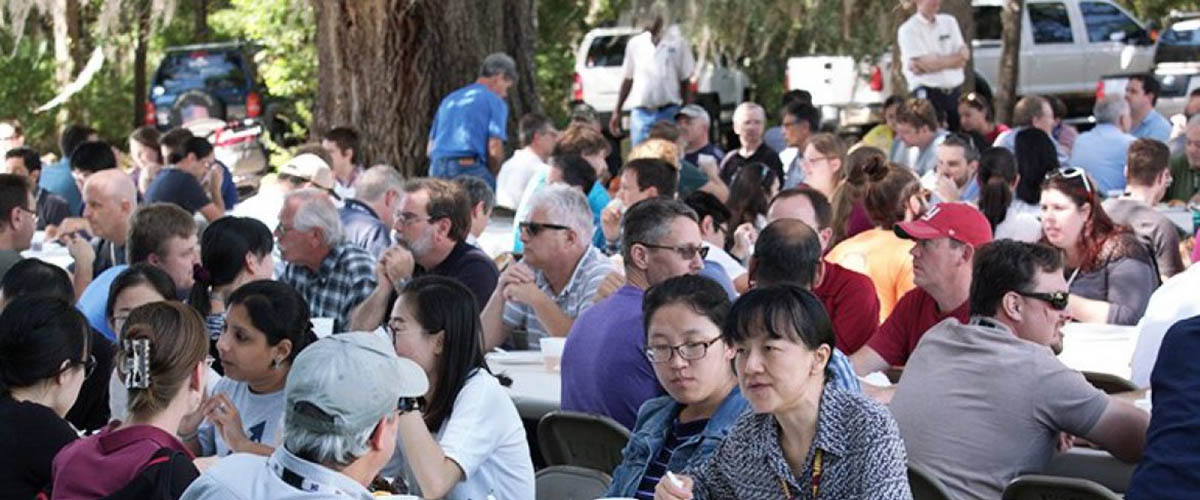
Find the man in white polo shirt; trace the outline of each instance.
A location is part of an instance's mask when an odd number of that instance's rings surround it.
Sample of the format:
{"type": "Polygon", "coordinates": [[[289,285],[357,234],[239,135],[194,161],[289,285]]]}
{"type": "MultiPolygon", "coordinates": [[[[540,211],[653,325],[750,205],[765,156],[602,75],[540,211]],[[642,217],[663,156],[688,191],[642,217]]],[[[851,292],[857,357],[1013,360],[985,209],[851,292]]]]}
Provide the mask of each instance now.
{"type": "Polygon", "coordinates": [[[631,145],[635,146],[647,138],[652,125],[661,120],[674,120],[681,105],[689,101],[689,79],[695,68],[695,61],[690,47],[681,34],[678,26],[667,23],[666,9],[654,8],[648,14],[643,25],[647,31],[633,37],[627,42],[622,70],[624,77],[609,125],[610,130],[615,137],[620,135],[620,113],[627,99],[632,97],[634,106],[630,116],[631,145]]]}
{"type": "Polygon", "coordinates": [[[970,56],[969,50],[964,41],[957,22],[953,16],[938,13],[942,0],[914,0],[918,11],[899,28],[897,39],[900,48],[903,73],[914,96],[930,100],[939,111],[945,114],[949,131],[960,131],[957,103],[964,78],[964,67],[970,56]]]}

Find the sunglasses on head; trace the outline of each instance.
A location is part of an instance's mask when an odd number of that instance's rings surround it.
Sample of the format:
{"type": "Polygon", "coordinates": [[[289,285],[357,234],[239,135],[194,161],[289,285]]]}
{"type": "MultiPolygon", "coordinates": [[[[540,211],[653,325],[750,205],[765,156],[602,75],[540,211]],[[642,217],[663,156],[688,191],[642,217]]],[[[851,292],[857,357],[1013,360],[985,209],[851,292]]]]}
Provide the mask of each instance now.
{"type": "Polygon", "coordinates": [[[1065,167],[1050,173],[1050,178],[1067,179],[1079,178],[1082,180],[1085,190],[1089,194],[1094,194],[1093,188],[1084,169],[1077,167],[1065,167]]]}
{"type": "Polygon", "coordinates": [[[1049,304],[1051,308],[1060,311],[1065,310],[1068,304],[1069,298],[1068,292],[1058,291],[1060,292],[1035,292],[1013,291],[1021,296],[1040,300],[1049,304]]]}
{"type": "Polygon", "coordinates": [[[531,222],[523,222],[519,224],[521,230],[528,232],[530,236],[536,236],[544,230],[570,230],[571,228],[567,226],[555,224],[531,222]]]}

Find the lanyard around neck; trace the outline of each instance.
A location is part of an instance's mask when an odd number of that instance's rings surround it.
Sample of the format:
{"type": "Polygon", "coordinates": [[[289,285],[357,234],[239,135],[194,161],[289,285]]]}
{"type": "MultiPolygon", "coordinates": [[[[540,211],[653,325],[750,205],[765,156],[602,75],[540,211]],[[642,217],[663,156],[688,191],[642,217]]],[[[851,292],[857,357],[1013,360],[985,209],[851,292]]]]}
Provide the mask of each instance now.
{"type": "MultiPolygon", "coordinates": [[[[810,483],[811,495],[814,500],[819,497],[820,484],[823,473],[823,454],[822,450],[818,449],[814,453],[813,464],[810,477],[810,483]]],[[[790,491],[786,479],[777,477],[780,484],[783,495],[786,500],[794,500],[796,497],[790,491]]]]}

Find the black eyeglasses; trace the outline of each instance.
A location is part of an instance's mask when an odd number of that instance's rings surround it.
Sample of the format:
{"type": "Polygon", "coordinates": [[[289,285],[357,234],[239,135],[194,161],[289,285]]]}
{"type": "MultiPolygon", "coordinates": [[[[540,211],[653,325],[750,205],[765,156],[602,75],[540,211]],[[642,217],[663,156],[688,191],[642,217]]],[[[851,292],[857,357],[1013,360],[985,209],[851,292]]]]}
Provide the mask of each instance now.
{"type": "Polygon", "coordinates": [[[531,222],[522,222],[518,225],[522,231],[528,232],[530,236],[536,236],[544,230],[570,230],[571,228],[567,226],[555,224],[531,222]]]}
{"type": "Polygon", "coordinates": [[[677,346],[661,345],[647,346],[644,350],[645,355],[651,362],[660,363],[665,363],[670,361],[676,352],[682,359],[691,361],[703,358],[706,354],[708,347],[721,339],[719,336],[706,342],[695,342],[685,343],[677,346]]]}
{"type": "Polygon", "coordinates": [[[1069,293],[1064,291],[1054,292],[1035,292],[1013,291],[1019,295],[1043,301],[1047,303],[1054,309],[1060,311],[1065,310],[1068,304],[1069,298],[1069,293]]]}
{"type": "Polygon", "coordinates": [[[1084,169],[1077,167],[1065,167],[1053,172],[1049,176],[1049,178],[1054,179],[1054,178],[1065,179],[1081,178],[1086,192],[1089,194],[1094,194],[1093,188],[1084,169]]]}
{"type": "Polygon", "coordinates": [[[634,242],[639,245],[654,249],[671,250],[675,252],[682,258],[686,260],[692,260],[698,253],[703,261],[708,256],[708,247],[702,246],[682,246],[678,247],[674,246],[656,245],[643,242],[634,242]]]}
{"type": "Polygon", "coordinates": [[[88,355],[86,359],[82,360],[71,360],[70,364],[63,368],[60,373],[65,371],[71,367],[76,365],[80,365],[84,366],[85,378],[90,377],[97,365],[97,361],[93,355],[88,355]]]}

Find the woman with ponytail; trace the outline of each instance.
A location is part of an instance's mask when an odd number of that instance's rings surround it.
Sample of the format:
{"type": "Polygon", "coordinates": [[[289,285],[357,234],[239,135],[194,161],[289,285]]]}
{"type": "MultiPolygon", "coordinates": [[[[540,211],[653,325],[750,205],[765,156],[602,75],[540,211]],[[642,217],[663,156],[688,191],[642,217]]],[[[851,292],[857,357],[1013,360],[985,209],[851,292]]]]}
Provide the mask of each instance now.
{"type": "Polygon", "coordinates": [[[826,260],[870,277],[875,286],[880,303],[880,322],[887,318],[901,297],[914,287],[912,261],[910,251],[914,245],[913,240],[902,239],[892,231],[897,223],[916,219],[925,212],[930,192],[922,190],[918,179],[911,169],[896,164],[873,160],[863,167],[866,183],[864,205],[875,227],[843,241],[829,251],[826,260]]]}
{"type": "Polygon", "coordinates": [[[1037,242],[1042,236],[1041,226],[1038,218],[1014,203],[1014,190],[1020,180],[1017,170],[1015,158],[1008,150],[1001,148],[992,148],[981,156],[977,179],[980,185],[980,196],[978,200],[978,208],[985,216],[991,225],[995,239],[1010,239],[1030,243],[1037,242]]]}
{"type": "Polygon", "coordinates": [[[77,434],[64,417],[75,402],[85,378],[95,366],[95,359],[89,355],[90,334],[86,321],[71,304],[58,298],[25,295],[11,300],[0,316],[0,423],[0,488],[5,498],[31,499],[47,488],[51,482],[51,462],[58,451],[77,438],[77,434]]]}
{"type": "Polygon", "coordinates": [[[185,419],[180,428],[180,436],[192,451],[200,456],[223,456],[235,452],[246,452],[269,456],[282,439],[284,409],[284,386],[293,360],[307,346],[316,340],[310,321],[309,307],[303,297],[292,286],[276,281],[262,280],[248,283],[235,290],[227,299],[228,307],[223,331],[216,343],[216,349],[224,374],[198,412],[185,419]]]}
{"type": "Polygon", "coordinates": [[[116,361],[117,370],[128,393],[128,421],[115,420],[96,434],[74,442],[62,449],[53,461],[53,500],[87,500],[101,498],[179,498],[187,486],[200,474],[193,463],[194,456],[175,435],[184,416],[199,407],[205,386],[207,341],[202,317],[193,309],[179,302],[153,302],[134,309],[124,325],[116,361]]]}
{"type": "Polygon", "coordinates": [[[830,200],[833,210],[831,226],[834,232],[827,247],[832,248],[842,241],[872,228],[873,224],[867,214],[864,202],[869,180],[866,170],[868,165],[882,165],[886,163],[886,156],[884,152],[873,147],[862,146],[853,150],[846,158],[844,182],[840,182],[834,190],[830,200]]]}
{"type": "Polygon", "coordinates": [[[227,216],[213,221],[204,231],[201,238],[201,264],[195,267],[194,274],[195,282],[189,296],[189,303],[205,317],[211,340],[214,344],[224,329],[226,302],[230,294],[240,286],[251,281],[269,279],[273,276],[273,260],[272,255],[274,240],[270,230],[255,218],[227,216]]]}

